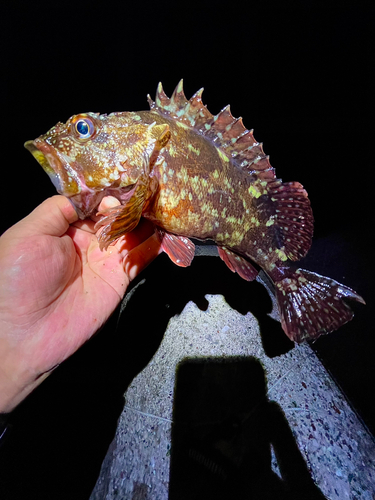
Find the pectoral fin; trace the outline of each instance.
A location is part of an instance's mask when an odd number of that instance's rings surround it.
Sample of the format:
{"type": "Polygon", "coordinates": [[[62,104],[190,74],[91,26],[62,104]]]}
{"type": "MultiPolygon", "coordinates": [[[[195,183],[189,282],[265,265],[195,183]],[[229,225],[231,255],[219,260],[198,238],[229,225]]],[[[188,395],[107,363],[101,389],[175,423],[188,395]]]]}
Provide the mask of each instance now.
{"type": "Polygon", "coordinates": [[[142,182],[138,182],[134,188],[134,191],[125,205],[120,205],[103,212],[99,212],[98,215],[105,215],[95,226],[95,229],[103,228],[98,237],[99,245],[101,250],[106,249],[109,245],[117,240],[125,234],[133,230],[138,224],[142,214],[143,207],[145,202],[147,191],[147,186],[142,182]]]}
{"type": "Polygon", "coordinates": [[[159,228],[155,228],[161,242],[161,246],[163,250],[170,258],[175,264],[181,267],[186,267],[190,265],[194,257],[195,253],[195,246],[193,242],[189,239],[185,237],[172,234],[166,232],[159,228]]]}

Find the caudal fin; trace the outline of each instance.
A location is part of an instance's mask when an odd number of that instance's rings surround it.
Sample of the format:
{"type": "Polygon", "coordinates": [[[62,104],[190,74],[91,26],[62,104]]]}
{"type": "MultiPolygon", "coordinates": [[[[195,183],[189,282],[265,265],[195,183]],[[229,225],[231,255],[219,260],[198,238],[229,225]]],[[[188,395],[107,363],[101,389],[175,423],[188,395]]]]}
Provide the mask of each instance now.
{"type": "Polygon", "coordinates": [[[289,338],[297,343],[318,338],[321,335],[335,330],[353,318],[353,312],[344,299],[352,299],[364,304],[363,298],[351,289],[330,278],[302,269],[298,269],[289,276],[275,283],[275,287],[282,327],[289,338]]]}

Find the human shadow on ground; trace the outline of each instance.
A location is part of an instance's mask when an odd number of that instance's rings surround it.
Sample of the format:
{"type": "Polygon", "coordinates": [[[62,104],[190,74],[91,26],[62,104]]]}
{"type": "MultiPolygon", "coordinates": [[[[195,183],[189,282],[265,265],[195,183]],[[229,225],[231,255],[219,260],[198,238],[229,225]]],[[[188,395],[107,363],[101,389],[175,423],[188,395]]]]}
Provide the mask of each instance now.
{"type": "Polygon", "coordinates": [[[267,385],[264,371],[257,358],[211,359],[185,359],[177,369],[173,417],[169,500],[201,500],[239,498],[290,500],[303,498],[307,500],[321,500],[325,498],[313,481],[286,419],[278,404],[267,399],[267,385]],[[272,469],[271,445],[276,457],[279,475],[272,469]]]}

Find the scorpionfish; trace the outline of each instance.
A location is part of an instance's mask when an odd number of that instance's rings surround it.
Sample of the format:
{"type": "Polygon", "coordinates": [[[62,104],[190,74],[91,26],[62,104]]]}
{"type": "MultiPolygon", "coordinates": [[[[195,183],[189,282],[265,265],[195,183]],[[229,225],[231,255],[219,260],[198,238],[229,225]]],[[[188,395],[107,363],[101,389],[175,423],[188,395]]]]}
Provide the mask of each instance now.
{"type": "Polygon", "coordinates": [[[57,190],[71,200],[80,218],[84,219],[94,213],[103,197],[109,195],[117,197],[121,204],[104,213],[97,226],[101,228],[98,237],[102,250],[136,227],[142,215],[152,222],[160,239],[162,248],[176,265],[188,267],[194,256],[194,244],[189,238],[215,241],[220,257],[230,269],[249,281],[254,280],[261,267],[274,283],[282,327],[288,337],[298,343],[337,329],[352,318],[353,312],[344,299],[352,299],[364,303],[363,299],[353,290],[332,279],[298,267],[293,263],[305,256],[311,245],[313,230],[313,216],[307,193],[299,182],[283,182],[277,177],[261,144],[256,141],[252,131],[245,128],[241,118],[233,118],[228,105],[214,117],[202,102],[202,88],[187,101],[181,81],[169,99],[159,83],[154,102],[148,95],[150,110],[137,112],[117,112],[109,114],[89,113],[74,115],[64,124],[60,122],[45,134],[25,145],[49,175],[57,190]]]}

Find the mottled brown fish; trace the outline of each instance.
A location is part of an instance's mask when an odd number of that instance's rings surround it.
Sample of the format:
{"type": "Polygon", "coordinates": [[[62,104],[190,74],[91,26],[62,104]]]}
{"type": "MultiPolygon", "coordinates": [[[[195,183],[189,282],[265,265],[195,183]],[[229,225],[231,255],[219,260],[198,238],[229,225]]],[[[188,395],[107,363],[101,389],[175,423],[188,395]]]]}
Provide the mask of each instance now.
{"type": "Polygon", "coordinates": [[[241,118],[234,119],[228,106],[214,117],[201,101],[202,89],[189,100],[185,97],[181,81],[169,99],[159,85],[154,103],[148,95],[150,111],[118,112],[107,115],[89,113],[74,115],[65,124],[60,123],[34,141],[28,141],[25,145],[50,176],[58,192],[70,198],[81,219],[94,214],[103,196],[116,196],[122,204],[108,211],[98,224],[102,229],[99,236],[101,248],[105,248],[125,233],[135,228],[142,216],[152,221],[162,243],[162,248],[177,265],[188,266],[194,257],[194,245],[189,238],[212,240],[217,244],[220,257],[230,269],[251,282],[259,273],[254,265],[263,269],[274,283],[283,328],[288,337],[297,342],[315,338],[338,328],[354,316],[344,299],[352,299],[364,303],[363,299],[353,290],[331,279],[297,267],[290,263],[304,257],[310,248],[313,231],[313,216],[306,191],[299,182],[283,182],[276,177],[262,146],[244,126],[241,118]]]}

